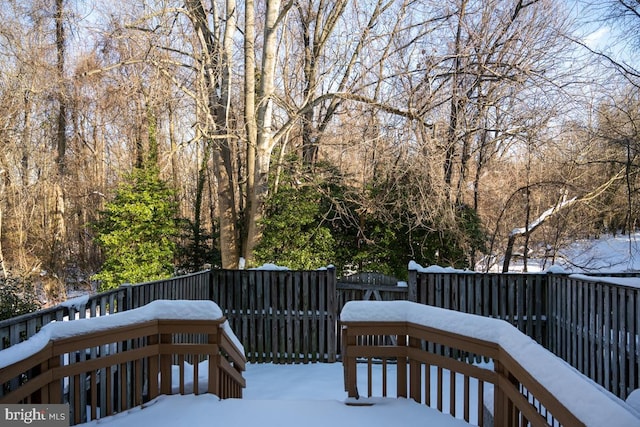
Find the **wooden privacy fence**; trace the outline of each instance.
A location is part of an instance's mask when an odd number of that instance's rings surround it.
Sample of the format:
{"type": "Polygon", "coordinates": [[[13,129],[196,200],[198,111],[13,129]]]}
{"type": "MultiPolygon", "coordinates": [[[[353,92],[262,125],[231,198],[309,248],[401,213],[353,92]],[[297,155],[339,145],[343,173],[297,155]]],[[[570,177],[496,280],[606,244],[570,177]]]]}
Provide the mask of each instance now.
{"type": "Polygon", "coordinates": [[[336,361],[336,282],[335,269],[330,268],[316,271],[211,270],[211,298],[220,305],[232,328],[241,340],[245,348],[247,359],[252,362],[261,363],[267,362],[284,363],[331,362],[336,361]]]}
{"type": "Polygon", "coordinates": [[[570,276],[555,276],[549,282],[549,330],[548,349],[568,362],[584,374],[616,395],[624,399],[634,390],[640,387],[640,279],[600,278],[578,275],[570,276]]]}
{"type": "Polygon", "coordinates": [[[486,425],[485,420],[493,418],[493,426],[535,426],[636,425],[640,421],[623,402],[603,393],[594,385],[514,327],[499,320],[453,312],[409,302],[397,301],[393,302],[349,302],[342,311],[343,361],[345,372],[345,389],[351,398],[360,399],[357,361],[367,361],[365,384],[368,396],[387,396],[391,375],[388,361],[392,361],[395,368],[394,395],[409,398],[476,425],[486,425]],[[466,363],[449,355],[456,352],[474,353],[490,359],[491,363],[479,366],[466,363]],[[382,390],[373,390],[372,360],[381,364],[382,390]],[[392,336],[395,345],[371,345],[371,336],[392,336]],[[485,401],[491,402],[486,414],[485,401]]]}
{"type": "Polygon", "coordinates": [[[3,354],[0,360],[0,403],[69,404],[72,425],[118,413],[142,404],[162,394],[210,392],[222,398],[241,397],[245,382],[242,373],[245,368],[245,359],[223,317],[215,318],[216,307],[185,305],[181,302],[177,310],[164,302],[134,310],[132,316],[124,313],[76,323],[73,331],[52,328],[45,330],[53,336],[41,349],[22,359],[19,345],[3,354]],[[176,313],[186,320],[177,319],[176,313]]]}
{"type": "Polygon", "coordinates": [[[409,277],[409,300],[433,306],[505,320],[542,345],[546,347],[547,335],[547,283],[552,276],[547,274],[489,273],[461,272],[421,272],[417,270],[409,270],[409,277]]]}
{"type": "Polygon", "coordinates": [[[209,300],[210,271],[204,271],[198,273],[162,280],[133,285],[124,285],[119,288],[90,296],[73,299],[54,307],[41,310],[6,320],[0,321],[0,349],[7,348],[24,340],[33,335],[45,325],[53,321],[73,320],[94,317],[98,317],[140,307],[152,301],[163,299],[174,300],[209,300]]]}

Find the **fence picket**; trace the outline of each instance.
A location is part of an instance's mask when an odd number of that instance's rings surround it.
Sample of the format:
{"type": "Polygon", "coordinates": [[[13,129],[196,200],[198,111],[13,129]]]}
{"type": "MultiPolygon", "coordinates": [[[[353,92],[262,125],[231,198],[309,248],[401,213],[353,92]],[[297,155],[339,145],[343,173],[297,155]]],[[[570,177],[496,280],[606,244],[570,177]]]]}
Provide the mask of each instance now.
{"type": "Polygon", "coordinates": [[[589,316],[588,324],[589,338],[589,368],[585,375],[589,376],[592,380],[597,381],[596,366],[595,362],[596,358],[597,327],[596,297],[596,285],[593,283],[589,283],[589,310],[588,308],[589,316]]]}
{"type": "Polygon", "coordinates": [[[302,308],[303,312],[302,321],[302,342],[303,362],[308,364],[310,353],[310,332],[309,328],[310,322],[310,311],[314,305],[310,305],[309,282],[309,275],[304,274],[302,277],[302,308]]]}

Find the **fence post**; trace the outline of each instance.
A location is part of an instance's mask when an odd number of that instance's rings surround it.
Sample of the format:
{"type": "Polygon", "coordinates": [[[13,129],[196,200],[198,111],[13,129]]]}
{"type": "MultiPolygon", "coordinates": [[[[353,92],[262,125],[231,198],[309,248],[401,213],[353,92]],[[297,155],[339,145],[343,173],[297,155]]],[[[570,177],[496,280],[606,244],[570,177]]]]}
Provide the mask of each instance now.
{"type": "Polygon", "coordinates": [[[410,268],[408,272],[408,300],[413,302],[417,302],[417,270],[413,269],[410,268]]]}
{"type": "Polygon", "coordinates": [[[336,270],[334,266],[330,266],[327,270],[326,288],[327,302],[327,310],[328,314],[327,325],[327,344],[328,362],[333,364],[336,360],[337,350],[337,319],[338,317],[336,299],[336,285],[337,279],[336,274],[336,270]]]}
{"type": "Polygon", "coordinates": [[[118,309],[119,312],[129,310],[136,307],[133,306],[133,288],[132,284],[128,283],[124,283],[120,285],[120,289],[124,289],[125,294],[123,300],[123,307],[118,309]]]}
{"type": "Polygon", "coordinates": [[[214,281],[213,270],[209,268],[208,279],[208,294],[207,299],[215,302],[214,299],[214,281]]]}
{"type": "Polygon", "coordinates": [[[555,308],[555,289],[557,289],[555,282],[557,277],[551,270],[544,275],[543,290],[542,292],[545,294],[545,298],[546,332],[544,347],[557,355],[555,335],[557,318],[556,318],[557,314],[555,308]]]}

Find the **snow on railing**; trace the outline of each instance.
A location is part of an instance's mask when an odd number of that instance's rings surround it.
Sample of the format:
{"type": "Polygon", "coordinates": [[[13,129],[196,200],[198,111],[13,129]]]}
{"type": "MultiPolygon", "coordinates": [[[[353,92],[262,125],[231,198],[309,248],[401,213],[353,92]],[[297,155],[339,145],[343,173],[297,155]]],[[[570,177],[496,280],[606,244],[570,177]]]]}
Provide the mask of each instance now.
{"type": "MultiPolygon", "coordinates": [[[[343,362],[345,366],[345,388],[351,398],[359,398],[356,364],[358,359],[379,360],[385,365],[392,359],[397,365],[397,396],[410,398],[480,425],[488,414],[484,407],[487,403],[495,425],[505,426],[526,424],[539,425],[597,426],[606,425],[640,425],[640,416],[630,406],[592,382],[565,362],[548,351],[505,321],[432,307],[405,301],[354,301],[346,304],[341,313],[343,341],[343,362]],[[391,336],[396,345],[372,345],[372,337],[391,336]],[[464,360],[475,360],[469,354],[482,357],[493,363],[484,363],[479,366],[468,364],[464,360]]],[[[371,371],[369,367],[367,382],[368,395],[371,395],[371,371]]]]}
{"type": "Polygon", "coordinates": [[[209,392],[222,398],[241,397],[245,382],[242,376],[245,366],[244,348],[230,328],[219,307],[212,301],[179,301],[157,300],[139,308],[111,315],[68,322],[53,322],[46,325],[33,337],[0,352],[0,403],[69,403],[72,423],[76,424],[99,418],[143,404],[160,394],[209,392]]]}

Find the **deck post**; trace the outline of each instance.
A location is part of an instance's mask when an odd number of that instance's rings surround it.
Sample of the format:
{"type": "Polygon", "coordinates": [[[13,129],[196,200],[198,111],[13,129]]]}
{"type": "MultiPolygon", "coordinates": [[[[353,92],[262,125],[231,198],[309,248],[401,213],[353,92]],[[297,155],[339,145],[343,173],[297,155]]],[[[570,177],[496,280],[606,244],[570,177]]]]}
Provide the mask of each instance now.
{"type": "MultiPolygon", "coordinates": [[[[407,398],[407,359],[406,352],[400,351],[397,357],[397,396],[407,398]]],[[[407,336],[400,334],[397,337],[397,345],[399,349],[404,346],[406,351],[407,341],[407,336]]]]}
{"type": "Polygon", "coordinates": [[[344,372],[345,390],[350,398],[359,398],[357,387],[357,371],[356,358],[350,355],[350,347],[355,347],[357,343],[356,336],[354,335],[349,335],[347,326],[343,326],[342,333],[343,352],[342,353],[344,372]]]}
{"type": "MultiPolygon", "coordinates": [[[[410,396],[416,403],[421,403],[421,363],[413,358],[411,354],[408,354],[409,358],[409,371],[410,379],[409,377],[410,396]]],[[[409,336],[409,351],[414,348],[419,349],[421,341],[419,339],[409,336]]]]}
{"type": "Polygon", "coordinates": [[[218,327],[215,332],[208,333],[208,344],[214,344],[213,354],[209,354],[208,387],[208,392],[221,398],[222,396],[220,393],[221,390],[220,385],[220,361],[219,346],[221,342],[221,336],[223,329],[218,327]]]}
{"type": "Polygon", "coordinates": [[[160,393],[168,395],[172,394],[172,355],[166,352],[165,348],[171,346],[172,342],[172,334],[160,334],[160,368],[161,376],[160,393]]]}

